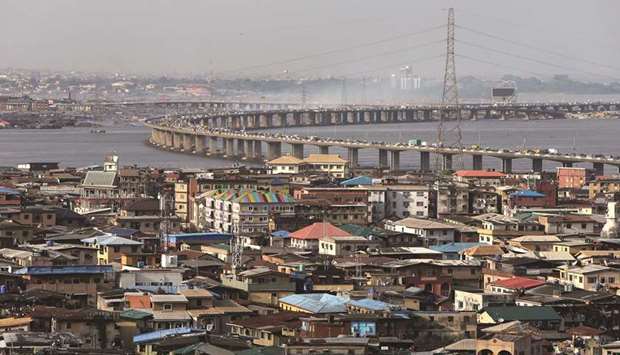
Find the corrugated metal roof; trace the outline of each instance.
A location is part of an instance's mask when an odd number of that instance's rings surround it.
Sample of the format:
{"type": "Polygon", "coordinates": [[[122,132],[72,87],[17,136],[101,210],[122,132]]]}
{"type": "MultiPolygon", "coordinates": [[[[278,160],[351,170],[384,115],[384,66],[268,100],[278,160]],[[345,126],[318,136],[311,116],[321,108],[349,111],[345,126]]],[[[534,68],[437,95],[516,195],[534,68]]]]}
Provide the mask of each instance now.
{"type": "Polygon", "coordinates": [[[199,331],[188,327],[182,327],[180,328],[165,329],[147,333],[137,335],[133,337],[133,342],[137,344],[141,343],[145,343],[166,338],[167,337],[178,335],[182,335],[189,334],[195,331],[199,331]]]}
{"type": "Polygon", "coordinates": [[[367,299],[355,300],[350,301],[347,303],[353,306],[371,310],[376,311],[387,311],[397,306],[388,303],[372,299],[366,298],[367,299]]]}
{"type": "Polygon", "coordinates": [[[279,298],[281,302],[288,304],[309,312],[317,314],[320,313],[338,313],[347,311],[345,305],[347,301],[345,298],[325,293],[314,293],[312,294],[295,294],[279,298]]]}
{"type": "Polygon", "coordinates": [[[535,198],[538,197],[545,197],[545,194],[536,191],[530,190],[520,190],[522,191],[517,191],[510,194],[510,196],[523,197],[535,198]]]}
{"type": "Polygon", "coordinates": [[[368,185],[372,185],[372,178],[367,176],[358,176],[341,182],[340,185],[345,186],[349,186],[368,185]]]}
{"type": "Polygon", "coordinates": [[[113,271],[112,265],[73,265],[71,266],[30,266],[15,271],[15,274],[22,275],[51,275],[74,274],[87,274],[108,273],[113,271]]]}
{"type": "Polygon", "coordinates": [[[105,186],[109,187],[111,186],[115,186],[116,173],[112,172],[96,171],[89,171],[86,175],[82,184],[86,186],[105,186]]]}

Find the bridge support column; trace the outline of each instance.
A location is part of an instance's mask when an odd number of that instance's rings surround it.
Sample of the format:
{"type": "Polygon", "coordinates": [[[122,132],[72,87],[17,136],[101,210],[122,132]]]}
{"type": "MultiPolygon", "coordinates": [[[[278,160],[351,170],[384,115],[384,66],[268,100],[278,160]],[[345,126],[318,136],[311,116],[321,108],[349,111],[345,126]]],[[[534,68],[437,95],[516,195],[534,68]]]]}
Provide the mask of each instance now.
{"type": "Polygon", "coordinates": [[[165,146],[169,149],[173,147],[173,135],[171,132],[167,131],[164,132],[165,138],[165,146]]]}
{"type": "Polygon", "coordinates": [[[538,158],[534,158],[533,160],[532,158],[532,171],[537,172],[542,172],[543,170],[543,159],[538,158]]]}
{"type": "Polygon", "coordinates": [[[502,172],[503,172],[507,174],[512,173],[512,159],[510,158],[503,158],[502,161],[502,172]]]}
{"type": "Polygon", "coordinates": [[[217,138],[215,137],[207,137],[207,145],[209,146],[209,150],[207,151],[207,155],[213,155],[217,154],[217,138]]]}
{"type": "Polygon", "coordinates": [[[186,152],[191,152],[192,150],[192,138],[193,138],[191,134],[183,134],[183,145],[182,150],[186,152]]]}
{"type": "Polygon", "coordinates": [[[442,170],[446,170],[451,171],[453,168],[453,155],[451,154],[442,154],[442,170]]]}
{"type": "Polygon", "coordinates": [[[282,151],[281,150],[282,144],[279,142],[268,142],[267,144],[268,146],[267,159],[270,160],[276,159],[282,155],[282,151]]]}
{"type": "Polygon", "coordinates": [[[604,174],[604,163],[593,163],[593,168],[595,176],[603,176],[604,174]]]}
{"type": "Polygon", "coordinates": [[[291,144],[292,152],[292,156],[293,156],[299,159],[303,159],[304,157],[304,145],[302,144],[291,144]]]}
{"type": "Polygon", "coordinates": [[[426,152],[422,151],[424,152],[420,152],[420,170],[426,172],[431,170],[430,167],[430,152],[426,152]]]}
{"type": "Polygon", "coordinates": [[[243,158],[247,158],[245,155],[245,140],[239,139],[237,139],[237,144],[236,155],[243,158]]]}
{"type": "Polygon", "coordinates": [[[224,139],[225,149],[224,149],[226,158],[227,157],[230,158],[234,157],[235,153],[234,148],[234,139],[224,139]]]}
{"type": "Polygon", "coordinates": [[[565,167],[573,167],[573,162],[562,162],[562,166],[565,167]]]}
{"type": "Polygon", "coordinates": [[[384,149],[379,149],[379,168],[381,168],[381,169],[389,167],[388,156],[388,151],[384,149]]]}
{"type": "Polygon", "coordinates": [[[178,133],[173,133],[173,146],[175,150],[182,150],[182,135],[178,133]]]}
{"type": "Polygon", "coordinates": [[[201,154],[201,155],[205,153],[205,140],[204,142],[205,137],[201,135],[195,135],[194,137],[195,141],[194,145],[196,154],[201,154]]]}
{"type": "Polygon", "coordinates": [[[391,158],[390,161],[390,170],[392,171],[396,171],[400,170],[400,151],[390,151],[391,158]]]}
{"type": "Polygon", "coordinates": [[[257,159],[262,161],[263,157],[262,156],[262,141],[258,140],[257,140],[255,141],[254,142],[254,157],[257,159]]]}
{"type": "Polygon", "coordinates": [[[244,154],[246,159],[250,160],[255,158],[254,149],[254,141],[252,140],[246,140],[245,143],[245,152],[244,154]]]}
{"type": "Polygon", "coordinates": [[[359,148],[348,148],[348,157],[349,167],[352,168],[357,168],[359,164],[358,158],[359,154],[359,148]]]}
{"type": "Polygon", "coordinates": [[[473,170],[482,170],[483,168],[483,156],[481,155],[473,155],[473,170]]]}

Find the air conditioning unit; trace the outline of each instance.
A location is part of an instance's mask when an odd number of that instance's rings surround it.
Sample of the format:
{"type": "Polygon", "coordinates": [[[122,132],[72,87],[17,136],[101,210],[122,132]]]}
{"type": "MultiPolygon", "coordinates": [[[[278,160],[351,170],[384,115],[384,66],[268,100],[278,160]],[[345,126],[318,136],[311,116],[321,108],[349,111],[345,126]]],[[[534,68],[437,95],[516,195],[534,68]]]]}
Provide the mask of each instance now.
{"type": "Polygon", "coordinates": [[[172,255],[162,254],[161,257],[161,267],[178,267],[178,256],[176,255],[172,255]]]}

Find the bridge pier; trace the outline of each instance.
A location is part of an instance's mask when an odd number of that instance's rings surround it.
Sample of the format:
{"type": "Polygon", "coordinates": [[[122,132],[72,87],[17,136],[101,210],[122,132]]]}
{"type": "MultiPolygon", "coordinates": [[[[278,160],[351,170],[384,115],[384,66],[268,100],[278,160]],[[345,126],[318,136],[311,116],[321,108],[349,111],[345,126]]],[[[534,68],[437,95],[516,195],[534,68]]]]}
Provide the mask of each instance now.
{"type": "Polygon", "coordinates": [[[599,163],[595,162],[594,164],[593,162],[593,167],[594,175],[597,176],[603,176],[604,174],[604,163],[599,163]]]}
{"type": "Polygon", "coordinates": [[[390,161],[390,170],[392,171],[396,171],[400,170],[400,151],[396,151],[390,151],[391,158],[390,161]]]}
{"type": "Polygon", "coordinates": [[[430,165],[430,152],[422,151],[424,152],[420,152],[420,170],[426,172],[430,171],[431,170],[430,165]]]}
{"type": "Polygon", "coordinates": [[[254,157],[257,159],[262,161],[263,160],[262,153],[262,141],[258,140],[257,140],[255,141],[254,142],[254,157]]]}
{"type": "Polygon", "coordinates": [[[473,170],[482,170],[483,168],[483,156],[477,154],[472,156],[473,160],[473,170]]]}
{"type": "Polygon", "coordinates": [[[510,158],[502,158],[502,172],[506,173],[507,174],[512,173],[512,159],[510,158]]]}
{"type": "Polygon", "coordinates": [[[225,149],[224,149],[226,157],[231,158],[235,156],[234,141],[234,139],[224,139],[225,145],[225,149]]]}
{"type": "Polygon", "coordinates": [[[534,158],[533,160],[532,158],[532,171],[537,172],[542,172],[543,170],[543,159],[538,158],[534,158]]]}
{"type": "Polygon", "coordinates": [[[379,149],[379,168],[381,168],[381,169],[389,167],[388,156],[388,151],[384,149],[379,149]]]}
{"type": "Polygon", "coordinates": [[[182,150],[182,135],[178,133],[173,133],[173,146],[175,150],[182,150]]]}
{"type": "Polygon", "coordinates": [[[210,136],[208,137],[207,138],[208,150],[207,154],[209,155],[213,155],[217,154],[217,149],[218,141],[216,137],[210,136]]]}
{"type": "Polygon", "coordinates": [[[348,157],[349,167],[352,168],[357,168],[359,164],[358,155],[359,157],[359,148],[348,148],[348,157]]]}
{"type": "Polygon", "coordinates": [[[189,134],[183,134],[183,151],[190,152],[192,152],[192,147],[193,135],[189,134]]]}
{"type": "Polygon", "coordinates": [[[237,139],[237,144],[236,155],[243,158],[247,158],[245,156],[245,140],[239,139],[237,139]]]}
{"type": "Polygon", "coordinates": [[[195,135],[194,137],[195,141],[194,145],[195,149],[195,153],[198,154],[202,155],[205,154],[205,140],[204,142],[205,137],[201,135],[195,135]]]}
{"type": "Polygon", "coordinates": [[[319,153],[322,154],[329,154],[329,146],[324,145],[320,145],[322,146],[319,146],[319,153]]]}
{"type": "Polygon", "coordinates": [[[254,146],[254,141],[252,140],[246,140],[245,143],[245,158],[249,160],[255,159],[254,146]]]}
{"type": "Polygon", "coordinates": [[[442,170],[451,171],[453,168],[453,154],[449,154],[445,153],[443,154],[442,155],[442,170]]]}
{"type": "Polygon", "coordinates": [[[292,156],[293,156],[299,159],[303,159],[304,157],[304,145],[302,144],[291,144],[292,152],[292,156]]]}
{"type": "Polygon", "coordinates": [[[163,139],[163,145],[168,148],[170,148],[172,145],[172,135],[170,132],[166,131],[162,131],[163,139]]]}
{"type": "Polygon", "coordinates": [[[268,146],[267,159],[270,160],[276,159],[282,155],[282,144],[279,142],[268,142],[267,144],[268,146]]]}

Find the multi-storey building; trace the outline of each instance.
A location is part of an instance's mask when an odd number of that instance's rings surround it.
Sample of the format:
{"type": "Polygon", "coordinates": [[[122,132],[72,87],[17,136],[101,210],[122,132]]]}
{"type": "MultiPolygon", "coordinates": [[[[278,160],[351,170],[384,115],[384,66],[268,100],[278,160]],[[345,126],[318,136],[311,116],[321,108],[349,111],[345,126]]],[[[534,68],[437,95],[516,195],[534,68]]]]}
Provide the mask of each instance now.
{"type": "Polygon", "coordinates": [[[277,217],[294,216],[295,202],[291,195],[285,194],[261,191],[241,190],[230,190],[224,191],[212,190],[204,193],[196,197],[194,207],[197,214],[197,228],[202,229],[211,229],[224,232],[245,234],[268,233],[270,221],[277,217]]]}
{"type": "Polygon", "coordinates": [[[431,198],[432,194],[428,186],[412,185],[374,185],[367,187],[368,195],[368,201],[371,207],[372,221],[378,221],[387,217],[408,218],[406,217],[429,218],[432,209],[431,198]]]}

